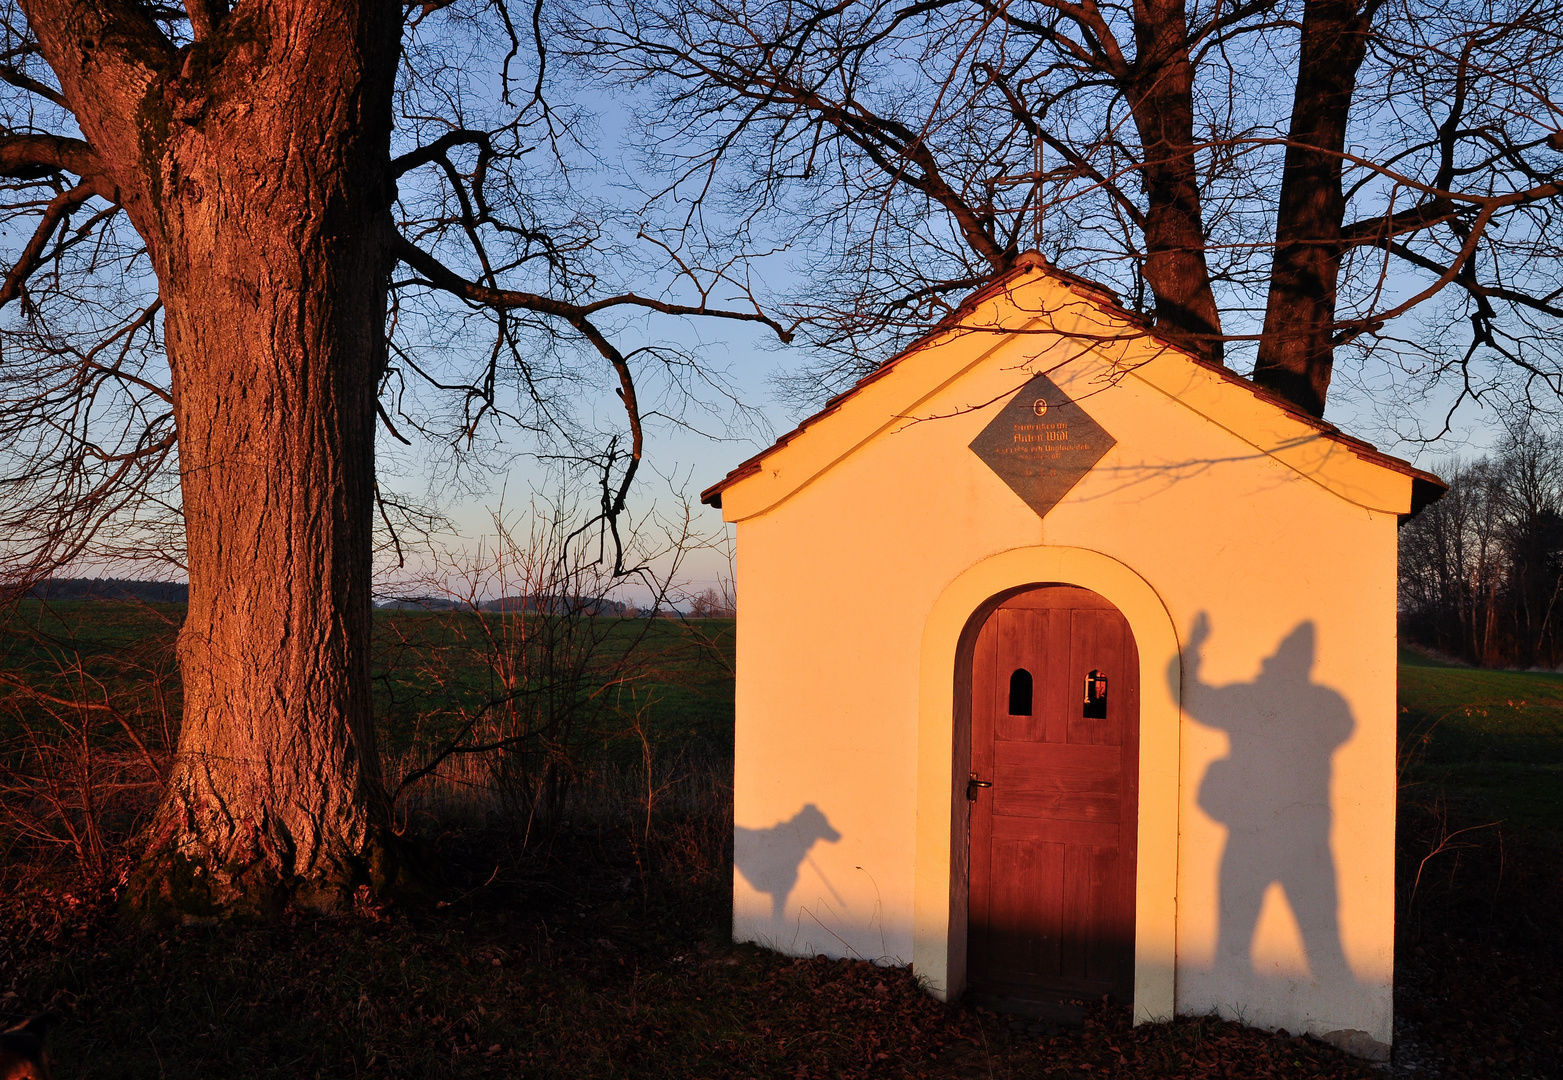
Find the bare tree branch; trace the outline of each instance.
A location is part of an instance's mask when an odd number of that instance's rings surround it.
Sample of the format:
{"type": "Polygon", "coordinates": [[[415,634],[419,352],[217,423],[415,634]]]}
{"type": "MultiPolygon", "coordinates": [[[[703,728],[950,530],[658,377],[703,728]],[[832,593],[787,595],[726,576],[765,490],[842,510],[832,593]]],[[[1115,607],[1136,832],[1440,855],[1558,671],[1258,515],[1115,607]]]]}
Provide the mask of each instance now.
{"type": "Polygon", "coordinates": [[[772,330],[784,343],[791,340],[791,332],[760,311],[748,312],[716,308],[705,305],[682,305],[629,293],[619,294],[579,305],[525,291],[496,288],[468,281],[448,269],[435,258],[404,238],[398,237],[394,245],[397,256],[425,277],[432,286],[479,305],[497,310],[521,309],[558,317],[573,323],[614,307],[633,307],[671,315],[712,317],[761,324],[772,330]]]}
{"type": "Polygon", "coordinates": [[[87,185],[82,185],[59,193],[49,202],[33,235],[0,286],[0,309],[20,295],[27,279],[41,263],[47,243],[70,214],[96,193],[87,185]]]}
{"type": "Polygon", "coordinates": [[[203,41],[211,37],[216,27],[228,13],[227,0],[184,0],[184,6],[188,16],[193,37],[197,41],[203,41]]]}
{"type": "Polygon", "coordinates": [[[109,180],[102,162],[94,150],[83,140],[59,136],[36,134],[13,134],[0,137],[0,175],[25,180],[40,179],[63,171],[75,174],[89,193],[117,203],[117,191],[109,180]]]}
{"type": "Polygon", "coordinates": [[[68,109],[68,104],[60,93],[47,85],[32,78],[9,64],[0,64],[0,80],[39,96],[64,109],[68,109]]]}

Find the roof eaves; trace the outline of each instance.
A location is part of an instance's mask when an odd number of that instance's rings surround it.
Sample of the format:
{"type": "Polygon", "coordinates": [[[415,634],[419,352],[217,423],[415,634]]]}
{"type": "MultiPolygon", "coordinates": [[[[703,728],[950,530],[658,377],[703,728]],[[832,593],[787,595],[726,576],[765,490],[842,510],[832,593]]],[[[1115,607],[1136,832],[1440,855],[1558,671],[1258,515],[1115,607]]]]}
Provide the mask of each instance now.
{"type": "Polygon", "coordinates": [[[720,481],[701,492],[700,501],[720,510],[722,490],[760,471],[762,458],[790,443],[807,429],[839,409],[846,400],[890,372],[897,363],[941,335],[957,328],[981,303],[1008,288],[1012,279],[1033,268],[1061,281],[1113,317],[1133,323],[1161,347],[1177,351],[1190,362],[1247,391],[1373,464],[1410,477],[1413,482],[1411,516],[1443,495],[1449,486],[1440,478],[1375,448],[1372,444],[1344,433],[1340,429],[1223,365],[1203,359],[1156,330],[1146,316],[1127,310],[1118,295],[1105,285],[1049,265],[1038,252],[1026,252],[1019,255],[1011,268],[968,296],[934,328],[854,383],[851,388],[829,399],[824,408],[803,420],[769,447],[739,464],[720,481]]]}

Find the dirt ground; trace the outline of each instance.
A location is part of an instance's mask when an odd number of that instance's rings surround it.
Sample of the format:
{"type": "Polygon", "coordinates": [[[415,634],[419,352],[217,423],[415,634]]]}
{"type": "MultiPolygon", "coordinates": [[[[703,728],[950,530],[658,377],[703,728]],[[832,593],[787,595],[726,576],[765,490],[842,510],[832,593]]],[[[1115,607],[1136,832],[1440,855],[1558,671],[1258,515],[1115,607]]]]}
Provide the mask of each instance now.
{"type": "Polygon", "coordinates": [[[926,997],[907,972],[855,961],[795,960],[727,943],[725,874],[665,857],[647,874],[654,855],[602,833],[561,837],[546,857],[514,858],[499,839],[448,837],[441,849],[453,870],[443,906],[416,911],[374,906],[332,919],[296,916],[268,925],[187,926],[159,933],[126,934],[117,927],[111,891],[89,898],[39,890],[5,900],[0,942],[0,1014],[11,1021],[48,1007],[64,1017],[54,1036],[58,1077],[318,1076],[323,1077],[1046,1077],[1340,1077],[1537,1078],[1560,1075],[1558,929],[1543,918],[1563,900],[1557,866],[1491,847],[1474,847],[1422,879],[1415,908],[1405,919],[1397,976],[1397,1048],[1393,1065],[1371,1067],[1310,1039],[1252,1030],[1208,1017],[1131,1029],[1125,1010],[1100,1005],[1082,1027],[1058,1030],[926,997]]]}

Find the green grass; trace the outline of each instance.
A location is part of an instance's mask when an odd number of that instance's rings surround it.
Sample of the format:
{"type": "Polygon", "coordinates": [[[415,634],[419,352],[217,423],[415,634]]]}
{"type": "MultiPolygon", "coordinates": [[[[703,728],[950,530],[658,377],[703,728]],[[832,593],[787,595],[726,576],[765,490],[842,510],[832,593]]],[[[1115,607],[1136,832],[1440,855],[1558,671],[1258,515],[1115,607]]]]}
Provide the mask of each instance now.
{"type": "MultiPolygon", "coordinates": [[[[495,643],[520,620],[548,619],[560,650],[590,655],[581,660],[588,674],[612,670],[626,679],[610,704],[622,712],[641,706],[655,742],[667,750],[730,756],[736,626],[734,620],[561,619],[556,617],[377,611],[374,618],[374,705],[386,749],[394,753],[416,742],[432,743],[454,726],[462,712],[472,712],[506,691],[495,673],[495,643]],[[415,739],[414,726],[444,716],[445,722],[415,739]],[[633,671],[624,671],[624,656],[634,651],[633,671]]],[[[0,670],[27,678],[33,685],[65,688],[82,676],[101,684],[100,693],[135,694],[149,664],[171,665],[173,640],[185,616],[185,605],[100,601],[22,602],[0,629],[0,670]]]]}
{"type": "MultiPolygon", "coordinates": [[[[490,702],[504,701],[523,683],[532,689],[516,702],[521,712],[557,715],[562,708],[575,708],[571,740],[589,757],[608,765],[637,766],[642,758],[644,734],[659,758],[729,759],[732,753],[734,620],[677,621],[525,615],[377,612],[375,619],[374,696],[383,748],[389,756],[430,749],[448,738],[490,702]]],[[[492,738],[496,731],[484,728],[477,735],[492,738]]],[[[500,712],[487,717],[502,724],[500,712]]]]}
{"type": "MultiPolygon", "coordinates": [[[[640,803],[642,820],[658,808],[731,786],[734,620],[643,620],[489,613],[380,612],[373,621],[372,697],[384,773],[397,800],[397,817],[421,831],[446,820],[479,825],[495,814],[525,817],[528,828],[569,813],[565,799],[640,803]],[[505,747],[504,751],[441,757],[452,744],[505,747]]],[[[48,866],[69,874],[73,860],[89,879],[110,872],[113,859],[144,822],[177,737],[182,698],[174,648],[185,606],[81,601],[21,604],[0,622],[0,894],[12,876],[48,866]]]]}
{"type": "Polygon", "coordinates": [[[23,600],[11,614],[7,628],[26,626],[53,637],[75,640],[96,653],[138,645],[150,637],[175,632],[184,620],[186,604],[145,604],[111,601],[49,601],[23,600]]]}
{"type": "MultiPolygon", "coordinates": [[[[1563,674],[1480,670],[1448,664],[1411,649],[1401,649],[1399,675],[1400,733],[1406,782],[1444,792],[1465,818],[1507,822],[1508,828],[1563,843],[1563,674]]],[[[624,713],[639,710],[658,755],[720,761],[731,757],[735,625],[733,621],[581,619],[573,629],[554,619],[568,648],[583,651],[589,693],[592,672],[626,672],[622,657],[632,649],[638,658],[621,687],[603,698],[615,715],[598,723],[606,759],[633,763],[640,756],[638,741],[611,737],[624,713]]],[[[505,690],[495,666],[492,645],[508,616],[382,611],[375,614],[375,707],[384,747],[390,755],[434,745],[470,713],[505,690]]],[[[97,601],[22,603],[0,635],[0,669],[60,692],[137,697],[153,670],[172,676],[170,649],[185,607],[97,601]],[[75,672],[63,673],[62,657],[80,658],[75,672]]],[[[172,696],[163,706],[177,709],[177,676],[159,691],[172,696]]],[[[16,717],[0,714],[0,736],[16,717]]]]}
{"type": "Polygon", "coordinates": [[[1504,832],[1563,847],[1563,674],[1482,670],[1441,663],[1411,650],[1401,650],[1399,674],[1400,739],[1404,761],[1402,781],[1444,798],[1460,826],[1501,822],[1504,832]]]}
{"type": "MultiPolygon", "coordinates": [[[[156,682],[158,693],[175,673],[173,643],[184,616],[184,606],[81,601],[44,604],[25,600],[0,623],[0,672],[8,679],[18,679],[68,700],[102,701],[119,698],[143,698],[156,682]]],[[[0,710],[0,736],[7,735],[7,711],[0,710]]]]}

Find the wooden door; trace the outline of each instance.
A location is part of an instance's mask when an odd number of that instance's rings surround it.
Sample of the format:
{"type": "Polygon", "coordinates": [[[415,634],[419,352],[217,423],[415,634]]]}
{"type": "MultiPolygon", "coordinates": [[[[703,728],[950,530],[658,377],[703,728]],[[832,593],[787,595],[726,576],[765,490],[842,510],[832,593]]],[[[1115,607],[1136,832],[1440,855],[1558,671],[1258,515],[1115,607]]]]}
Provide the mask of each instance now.
{"type": "Polygon", "coordinates": [[[1068,586],[1046,586],[1012,597],[995,610],[980,630],[972,655],[970,867],[968,981],[974,992],[988,997],[1039,1000],[1108,995],[1123,1002],[1132,1001],[1137,821],[1139,662],[1133,635],[1119,611],[1092,591],[1068,586]]]}

